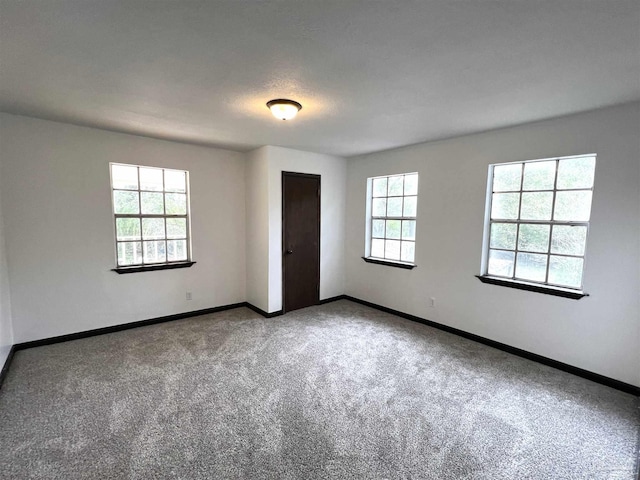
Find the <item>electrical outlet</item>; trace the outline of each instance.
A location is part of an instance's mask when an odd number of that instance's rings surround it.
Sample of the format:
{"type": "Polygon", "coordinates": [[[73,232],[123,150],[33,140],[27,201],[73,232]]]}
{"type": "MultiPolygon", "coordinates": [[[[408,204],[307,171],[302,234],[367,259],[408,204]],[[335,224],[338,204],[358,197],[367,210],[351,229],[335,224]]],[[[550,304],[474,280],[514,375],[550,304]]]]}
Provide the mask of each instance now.
{"type": "Polygon", "coordinates": [[[434,309],[436,305],[436,301],[435,297],[430,297],[429,300],[429,307],[434,307],[434,309]]]}
{"type": "Polygon", "coordinates": [[[192,300],[192,293],[190,292],[186,292],[186,300],[188,300],[188,301],[192,300]]]}

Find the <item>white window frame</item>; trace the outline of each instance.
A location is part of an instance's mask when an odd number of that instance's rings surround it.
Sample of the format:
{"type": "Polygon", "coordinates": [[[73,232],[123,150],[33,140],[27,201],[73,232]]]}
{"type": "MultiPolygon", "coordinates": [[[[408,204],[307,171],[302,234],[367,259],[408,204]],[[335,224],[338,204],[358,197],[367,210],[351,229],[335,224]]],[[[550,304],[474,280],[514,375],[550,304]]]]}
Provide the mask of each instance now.
{"type": "Polygon", "coordinates": [[[489,165],[487,183],[481,267],[481,273],[478,277],[484,282],[507,286],[578,299],[588,295],[584,291],[584,277],[586,265],[587,248],[590,224],[590,215],[588,220],[558,220],[554,219],[557,192],[574,191],[590,191],[592,195],[591,209],[593,205],[593,182],[590,188],[558,188],[558,180],[559,162],[579,158],[594,158],[594,179],[595,177],[595,163],[597,159],[596,153],[579,155],[500,163],[489,165]],[[498,193],[518,193],[520,197],[517,219],[491,219],[492,203],[494,188],[494,167],[506,165],[522,165],[523,170],[520,176],[520,186],[518,190],[508,191],[501,191],[498,193]],[[489,262],[491,226],[495,223],[500,224],[517,224],[514,249],[492,249],[514,252],[513,273],[509,276],[490,275],[488,272],[489,262]],[[577,226],[586,227],[586,235],[583,255],[567,254],[552,252],[553,230],[555,226],[577,226]],[[552,256],[578,258],[583,260],[580,286],[571,286],[549,282],[550,260],[552,256]],[[527,163],[556,161],[553,189],[539,190],[523,190],[524,174],[524,168],[527,163]],[[537,220],[521,219],[522,211],[522,193],[553,192],[551,220],[537,220]],[[522,224],[539,225],[549,225],[549,238],[546,252],[519,250],[519,236],[520,228],[522,224]],[[517,278],[516,274],[517,270],[518,253],[530,253],[547,256],[546,270],[544,281],[517,278]]]}
{"type": "Polygon", "coordinates": [[[415,262],[417,234],[417,201],[419,197],[419,188],[420,184],[418,172],[409,172],[405,173],[401,173],[377,176],[367,178],[367,184],[365,250],[365,254],[362,258],[367,262],[399,267],[402,268],[411,269],[417,266],[415,262]],[[384,238],[384,240],[399,240],[402,242],[411,242],[414,246],[414,260],[411,262],[398,259],[391,259],[383,257],[375,257],[371,255],[372,250],[373,234],[373,224],[374,220],[396,220],[401,221],[401,235],[400,239],[395,239],[387,237],[385,231],[385,237],[374,237],[377,238],[384,238]],[[384,197],[374,197],[373,188],[373,180],[386,178],[386,179],[403,176],[403,195],[388,195],[384,197]],[[373,202],[375,198],[402,198],[402,209],[403,215],[397,216],[377,216],[373,215],[373,202]],[[405,195],[404,188],[404,177],[415,174],[418,178],[418,186],[415,194],[405,195]],[[406,239],[402,238],[402,221],[414,221],[416,226],[413,239],[406,239]],[[404,202],[405,197],[416,197],[416,215],[404,216],[404,202]]]}
{"type": "Polygon", "coordinates": [[[127,273],[141,271],[189,267],[196,263],[192,261],[191,230],[190,192],[190,180],[188,171],[174,168],[167,168],[111,162],[109,165],[114,242],[115,246],[115,267],[113,270],[119,273],[127,273]],[[136,241],[134,240],[118,240],[117,229],[117,221],[122,218],[134,218],[139,219],[142,227],[142,219],[159,218],[164,219],[165,230],[163,238],[156,238],[152,242],[165,241],[165,262],[144,262],[144,239],[141,231],[140,241],[142,245],[142,251],[140,257],[140,262],[120,265],[118,255],[118,248],[119,244],[136,241]],[[184,173],[185,177],[186,214],[166,214],[165,194],[180,193],[165,189],[165,171],[174,171],[184,173]],[[113,171],[113,166],[133,167],[137,169],[138,182],[137,189],[124,189],[114,188],[113,171]],[[115,213],[114,191],[129,191],[138,193],[138,213],[115,213]],[[143,190],[140,180],[140,168],[162,170],[163,186],[162,190],[143,190]],[[162,193],[164,213],[156,214],[142,213],[141,197],[143,192],[156,193],[162,193]],[[186,219],[186,238],[169,238],[167,232],[167,225],[166,220],[174,218],[186,219]],[[176,260],[169,260],[167,242],[175,240],[186,240],[186,259],[176,260]]]}

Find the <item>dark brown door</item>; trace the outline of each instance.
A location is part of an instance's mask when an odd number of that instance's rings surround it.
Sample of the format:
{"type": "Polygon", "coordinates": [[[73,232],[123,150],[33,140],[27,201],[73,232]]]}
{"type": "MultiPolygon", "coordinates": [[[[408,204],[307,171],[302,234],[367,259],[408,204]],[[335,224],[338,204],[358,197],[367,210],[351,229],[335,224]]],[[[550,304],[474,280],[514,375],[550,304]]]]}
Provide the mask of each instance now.
{"type": "Polygon", "coordinates": [[[320,258],[320,176],[307,174],[283,172],[282,178],[283,198],[283,307],[285,312],[309,306],[319,304],[320,258]]]}

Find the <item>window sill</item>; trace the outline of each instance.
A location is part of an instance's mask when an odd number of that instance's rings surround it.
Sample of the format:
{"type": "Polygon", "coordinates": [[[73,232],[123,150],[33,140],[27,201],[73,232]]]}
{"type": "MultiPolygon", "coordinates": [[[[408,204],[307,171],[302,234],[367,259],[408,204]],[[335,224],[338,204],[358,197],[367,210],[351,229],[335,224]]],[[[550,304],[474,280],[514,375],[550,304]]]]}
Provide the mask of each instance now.
{"type": "Polygon", "coordinates": [[[139,266],[123,267],[119,267],[111,270],[120,274],[125,274],[161,270],[165,270],[183,268],[189,268],[197,262],[189,261],[187,262],[181,262],[161,264],[156,264],[139,266]]]}
{"type": "Polygon", "coordinates": [[[581,291],[543,285],[507,279],[485,275],[476,275],[477,278],[483,283],[502,286],[534,292],[578,300],[590,295],[581,291]]]}
{"type": "Polygon", "coordinates": [[[407,269],[413,269],[418,265],[414,264],[405,262],[400,262],[381,259],[370,257],[361,257],[365,262],[370,263],[389,266],[398,268],[407,269]]]}

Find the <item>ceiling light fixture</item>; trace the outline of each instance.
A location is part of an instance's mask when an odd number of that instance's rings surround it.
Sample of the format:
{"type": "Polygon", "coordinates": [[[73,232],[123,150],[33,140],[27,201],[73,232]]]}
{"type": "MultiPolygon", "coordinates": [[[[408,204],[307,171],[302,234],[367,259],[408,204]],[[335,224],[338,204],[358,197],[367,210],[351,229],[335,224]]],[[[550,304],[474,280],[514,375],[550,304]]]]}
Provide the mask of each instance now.
{"type": "Polygon", "coordinates": [[[274,116],[275,117],[282,120],[289,120],[294,118],[302,107],[300,103],[291,100],[285,99],[276,99],[269,101],[266,105],[271,111],[274,116]]]}

